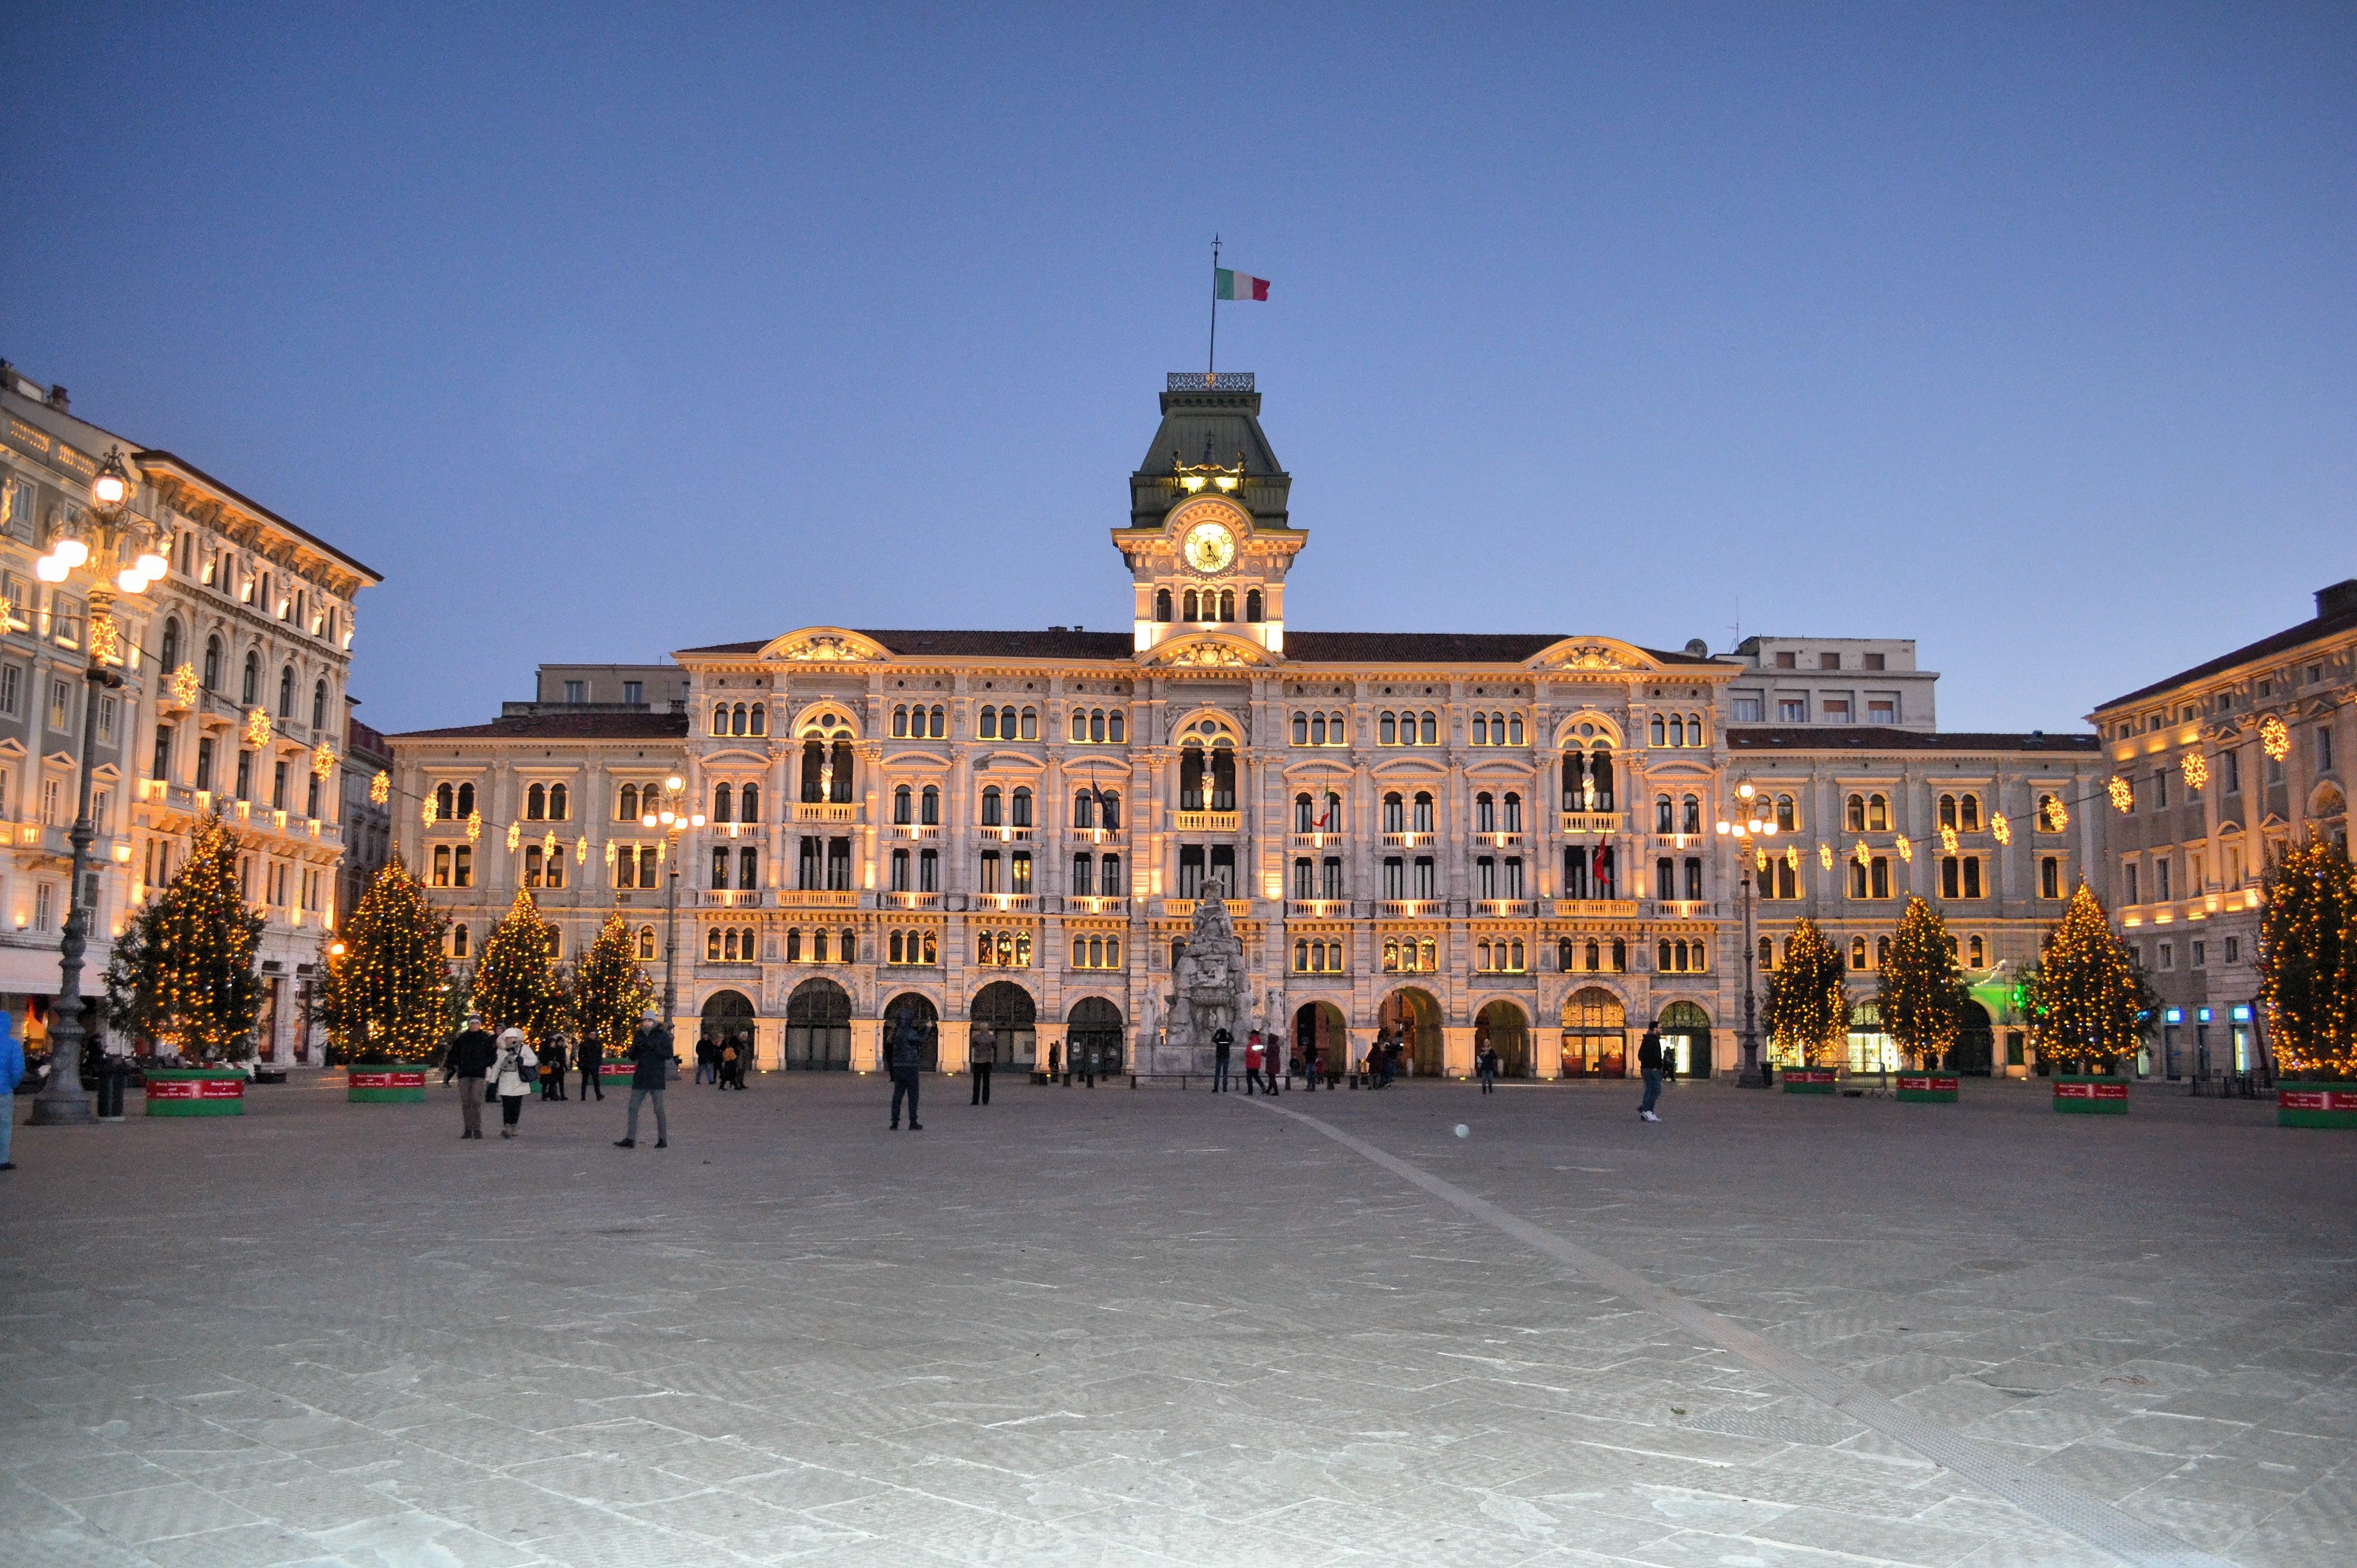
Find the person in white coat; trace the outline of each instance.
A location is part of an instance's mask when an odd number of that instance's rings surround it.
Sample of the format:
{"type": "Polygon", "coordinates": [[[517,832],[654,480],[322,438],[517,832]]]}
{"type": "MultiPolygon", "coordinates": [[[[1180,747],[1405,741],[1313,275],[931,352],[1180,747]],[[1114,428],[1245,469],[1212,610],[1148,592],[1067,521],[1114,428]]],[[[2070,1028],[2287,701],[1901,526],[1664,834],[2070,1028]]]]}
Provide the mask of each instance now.
{"type": "Polygon", "coordinates": [[[502,1108],[502,1139],[516,1137],[522,1101],[536,1081],[538,1058],[519,1028],[508,1027],[500,1036],[499,1050],[491,1074],[502,1108]]]}

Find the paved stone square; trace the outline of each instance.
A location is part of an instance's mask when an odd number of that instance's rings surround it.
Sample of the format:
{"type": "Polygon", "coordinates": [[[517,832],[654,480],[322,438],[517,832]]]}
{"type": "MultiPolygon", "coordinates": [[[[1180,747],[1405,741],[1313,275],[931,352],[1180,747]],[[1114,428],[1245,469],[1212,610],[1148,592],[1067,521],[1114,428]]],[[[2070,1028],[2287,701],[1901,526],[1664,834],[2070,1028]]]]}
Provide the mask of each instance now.
{"type": "MultiPolygon", "coordinates": [[[[615,1150],[622,1104],[526,1104],[521,1141],[461,1144],[452,1089],[418,1106],[351,1106],[326,1084],[256,1090],[243,1119],[16,1131],[17,1171],[0,1178],[0,1560],[13,1565],[1049,1563],[2073,1565],[2118,1560],[1428,1192],[1304,1122],[1198,1090],[1002,1086],[985,1112],[952,1080],[928,1080],[926,1132],[888,1134],[877,1079],[763,1076],[744,1095],[674,1090],[671,1149],[615,1150]]],[[[2269,1106],[2139,1095],[2126,1120],[2054,1116],[2036,1085],[1970,1082],[1955,1107],[1676,1086],[1655,1128],[1635,1121],[1633,1087],[1406,1085],[1394,1091],[1291,1094],[1280,1101],[1597,1254],[2050,1480],[2234,1563],[2321,1564],[2357,1561],[2357,1137],[2276,1130],[2269,1106]]]]}

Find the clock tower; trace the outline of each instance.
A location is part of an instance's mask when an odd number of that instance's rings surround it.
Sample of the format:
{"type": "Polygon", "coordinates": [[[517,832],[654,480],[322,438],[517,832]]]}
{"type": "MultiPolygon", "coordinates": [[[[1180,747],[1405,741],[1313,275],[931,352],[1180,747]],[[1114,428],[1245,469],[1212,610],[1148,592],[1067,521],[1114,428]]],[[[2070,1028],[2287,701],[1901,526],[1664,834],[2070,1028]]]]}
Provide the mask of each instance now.
{"type": "Polygon", "coordinates": [[[1287,509],[1290,478],[1278,465],[1259,424],[1260,401],[1252,373],[1172,372],[1161,398],[1162,420],[1145,460],[1132,478],[1130,522],[1112,534],[1133,575],[1135,649],[1145,653],[1170,637],[1214,631],[1245,638],[1275,655],[1284,651],[1284,578],[1307,533],[1290,526],[1287,509]]]}

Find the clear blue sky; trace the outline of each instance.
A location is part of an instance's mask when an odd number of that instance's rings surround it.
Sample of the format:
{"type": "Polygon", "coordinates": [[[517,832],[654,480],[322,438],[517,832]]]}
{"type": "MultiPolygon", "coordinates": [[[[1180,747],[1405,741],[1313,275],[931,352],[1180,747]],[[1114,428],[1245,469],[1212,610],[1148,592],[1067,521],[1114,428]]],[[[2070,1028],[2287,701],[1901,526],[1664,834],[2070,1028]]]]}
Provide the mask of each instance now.
{"type": "Polygon", "coordinates": [[[2092,703],[2307,616],[2312,588],[2357,573],[2357,11],[2348,6],[1191,7],[1015,8],[79,6],[6,0],[0,354],[73,392],[75,412],[186,456],[384,572],[363,605],[353,688],[382,728],[479,720],[549,660],[630,660],[811,624],[1120,627],[1126,578],[1106,539],[1154,426],[1163,372],[1202,363],[1211,233],[1275,299],[1222,313],[1222,365],[1260,372],[1265,422],[1312,539],[1287,596],[1297,628],[1597,631],[1663,647],[1749,632],[1917,637],[1948,727],[2072,728],[2092,703]]]}

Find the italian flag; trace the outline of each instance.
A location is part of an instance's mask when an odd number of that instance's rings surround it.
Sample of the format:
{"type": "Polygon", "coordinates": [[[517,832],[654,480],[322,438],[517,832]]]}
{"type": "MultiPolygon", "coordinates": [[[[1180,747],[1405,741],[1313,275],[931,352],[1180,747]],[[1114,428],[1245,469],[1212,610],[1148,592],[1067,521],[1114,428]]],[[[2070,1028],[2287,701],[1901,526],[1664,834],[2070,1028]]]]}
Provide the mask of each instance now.
{"type": "Polygon", "coordinates": [[[1270,285],[1268,280],[1224,268],[1215,268],[1215,298],[1222,300],[1240,300],[1265,301],[1268,300],[1270,285]]]}

